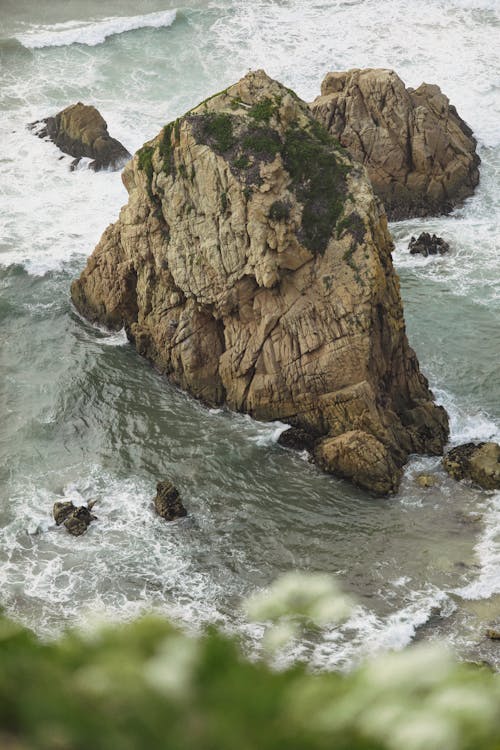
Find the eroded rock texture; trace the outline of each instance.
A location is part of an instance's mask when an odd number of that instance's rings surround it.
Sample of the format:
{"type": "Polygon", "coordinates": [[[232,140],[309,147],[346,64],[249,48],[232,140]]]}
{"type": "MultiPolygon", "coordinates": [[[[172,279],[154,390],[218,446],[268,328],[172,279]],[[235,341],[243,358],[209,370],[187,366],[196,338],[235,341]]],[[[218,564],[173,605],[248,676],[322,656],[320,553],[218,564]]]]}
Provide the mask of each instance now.
{"type": "Polygon", "coordinates": [[[441,454],[448,433],[447,414],[436,404],[406,338],[398,281],[391,262],[392,244],[383,210],[362,170],[312,116],[307,104],[259,70],[167,126],[135,155],[122,174],[130,197],[117,222],[105,232],[80,278],[72,284],[72,298],[78,310],[90,319],[116,329],[124,325],[137,350],[178,385],[209,404],[224,404],[264,420],[281,419],[320,438],[317,456],[325,469],[349,478],[361,486],[384,493],[397,490],[404,462],[410,452],[441,454]]]}
{"type": "Polygon", "coordinates": [[[116,169],[122,168],[131,155],[120,142],[109,135],[106,122],[95,107],[80,102],[66,108],[52,117],[33,123],[29,127],[41,138],[49,137],[63,152],[75,157],[74,166],[83,156],[93,159],[90,165],[91,169],[98,170],[107,168],[116,169]]]}
{"type": "Polygon", "coordinates": [[[455,447],[447,453],[443,460],[444,469],[456,480],[469,479],[483,488],[489,490],[500,489],[500,445],[493,442],[484,442],[479,444],[469,443],[455,447]]]}
{"type": "Polygon", "coordinates": [[[382,69],[354,69],[344,72],[329,73],[322,83],[321,94],[311,105],[315,117],[337,138],[353,157],[365,164],[376,193],[384,203],[389,219],[396,220],[410,217],[445,214],[472,194],[479,181],[479,158],[476,153],[476,142],[470,129],[437,86],[424,83],[415,90],[407,88],[394,71],[382,69]]]}

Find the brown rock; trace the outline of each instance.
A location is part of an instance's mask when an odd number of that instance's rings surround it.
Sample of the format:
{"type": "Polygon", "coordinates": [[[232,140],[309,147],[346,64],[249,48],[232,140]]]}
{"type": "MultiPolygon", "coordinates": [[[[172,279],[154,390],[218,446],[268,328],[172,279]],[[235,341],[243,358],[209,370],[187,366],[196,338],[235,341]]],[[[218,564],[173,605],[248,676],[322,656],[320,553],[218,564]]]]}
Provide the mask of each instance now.
{"type": "Polygon", "coordinates": [[[417,90],[407,89],[395,71],[380,69],[354,69],[344,72],[328,73],[323,82],[320,95],[311,105],[314,115],[341,143],[354,157],[365,165],[376,193],[384,203],[389,219],[396,220],[410,217],[446,214],[472,194],[479,181],[479,158],[476,152],[476,142],[470,130],[438,86],[423,83],[417,90]]]}
{"type": "Polygon", "coordinates": [[[416,477],[416,481],[418,485],[422,488],[431,488],[437,484],[437,478],[433,475],[425,474],[421,474],[416,477]]]}
{"type": "Polygon", "coordinates": [[[468,443],[457,447],[448,452],[442,461],[445,469],[455,480],[469,479],[486,490],[500,489],[500,445],[492,442],[478,444],[468,443]]]}
{"type": "Polygon", "coordinates": [[[380,440],[365,432],[357,430],[353,430],[337,437],[326,439],[321,443],[316,452],[316,458],[318,462],[326,471],[351,480],[357,485],[364,489],[371,490],[379,494],[389,494],[397,491],[402,475],[402,469],[395,461],[390,451],[380,440]]]}
{"type": "Polygon", "coordinates": [[[74,511],[76,508],[72,502],[66,501],[68,502],[56,502],[53,507],[53,513],[54,519],[57,525],[61,525],[74,511]]]}
{"type": "Polygon", "coordinates": [[[57,525],[63,524],[69,533],[74,536],[79,536],[85,533],[90,523],[97,518],[90,511],[96,502],[89,503],[88,507],[83,506],[77,507],[71,502],[55,502],[53,509],[53,515],[57,525]]]}
{"type": "Polygon", "coordinates": [[[155,510],[161,517],[168,521],[172,521],[187,516],[187,511],[183,505],[178,491],[173,484],[168,481],[164,481],[157,484],[157,494],[154,499],[155,510]]]}
{"type": "Polygon", "coordinates": [[[66,108],[54,116],[32,123],[29,127],[41,138],[48,137],[64,152],[76,158],[72,166],[73,169],[82,157],[87,157],[94,160],[89,166],[96,171],[107,168],[116,169],[121,169],[132,156],[120,142],[110,136],[107,129],[107,124],[96,108],[79,102],[66,108]]]}
{"type": "Polygon", "coordinates": [[[108,228],[71,291],[74,304],[84,316],[116,329],[124,325],[137,350],[178,385],[210,405],[222,404],[265,420],[279,419],[315,436],[333,438],[355,431],[357,441],[348,441],[342,459],[334,452],[330,468],[325,451],[321,464],[369,487],[368,454],[375,450],[373,488],[379,491],[394,490],[408,453],[441,453],[449,432],[446,413],[436,404],[406,338],[398,280],[391,263],[392,244],[385,215],[363,171],[313,118],[307,104],[259,70],[167,126],[129,161],[122,176],[130,197],[117,223],[108,228]],[[356,476],[355,457],[360,457],[360,478],[356,476]],[[387,469],[386,482],[381,480],[382,465],[387,469]]]}

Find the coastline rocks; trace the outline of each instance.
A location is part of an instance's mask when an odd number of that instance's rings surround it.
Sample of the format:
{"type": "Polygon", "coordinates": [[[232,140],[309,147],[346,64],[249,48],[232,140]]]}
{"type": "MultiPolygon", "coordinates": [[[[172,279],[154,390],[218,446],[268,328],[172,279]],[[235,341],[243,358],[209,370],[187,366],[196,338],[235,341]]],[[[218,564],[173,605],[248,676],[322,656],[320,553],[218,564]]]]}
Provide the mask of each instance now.
{"type": "Polygon", "coordinates": [[[429,255],[446,254],[450,249],[450,245],[440,237],[434,234],[431,236],[428,232],[424,232],[419,235],[418,239],[412,236],[409,245],[410,254],[420,254],[427,258],[429,255]]]}
{"type": "Polygon", "coordinates": [[[448,452],[443,459],[443,465],[448,474],[456,480],[468,479],[486,490],[500,489],[500,445],[493,442],[483,442],[478,444],[468,443],[457,447],[448,452]]]}
{"type": "Polygon", "coordinates": [[[448,435],[447,413],[436,404],[407,340],[398,280],[390,258],[393,246],[383,209],[374,194],[364,171],[313,117],[307,104],[259,70],[164,127],[159,135],[140,149],[121,175],[130,197],[117,222],[108,228],[70,292],[75,306],[86,317],[116,330],[124,326],[135,348],[174,383],[211,406],[223,404],[262,420],[278,419],[323,440],[334,441],[316,454],[324,468],[376,492],[396,491],[404,462],[411,452],[441,454],[448,435]]]}
{"type": "Polygon", "coordinates": [[[83,506],[77,507],[71,502],[56,502],[53,507],[53,515],[57,525],[63,525],[70,534],[74,536],[79,536],[86,532],[87,528],[96,517],[90,512],[95,503],[89,503],[88,507],[83,506]]]}
{"type": "Polygon", "coordinates": [[[79,102],[68,107],[55,115],[29,125],[30,129],[40,138],[44,138],[48,136],[61,151],[75,157],[72,168],[76,166],[82,157],[87,157],[93,159],[89,166],[96,171],[109,168],[114,169],[121,169],[132,156],[120,142],[109,135],[106,122],[95,107],[79,102]]]}
{"type": "Polygon", "coordinates": [[[291,449],[301,451],[305,450],[311,452],[314,450],[317,439],[313,434],[302,429],[291,427],[280,434],[277,443],[282,446],[291,449]]]}
{"type": "Polygon", "coordinates": [[[182,503],[178,490],[168,481],[164,481],[157,484],[157,493],[154,499],[154,504],[157,514],[167,521],[172,521],[187,516],[187,512],[182,503]]]}
{"type": "Polygon", "coordinates": [[[393,220],[448,213],[472,194],[479,181],[479,158],[476,152],[476,142],[470,129],[437,86],[423,83],[415,90],[408,88],[394,71],[385,69],[353,69],[348,71],[328,73],[322,84],[321,95],[310,105],[314,116],[337,138],[353,157],[365,165],[375,191],[384,203],[389,220],[393,220]]]}

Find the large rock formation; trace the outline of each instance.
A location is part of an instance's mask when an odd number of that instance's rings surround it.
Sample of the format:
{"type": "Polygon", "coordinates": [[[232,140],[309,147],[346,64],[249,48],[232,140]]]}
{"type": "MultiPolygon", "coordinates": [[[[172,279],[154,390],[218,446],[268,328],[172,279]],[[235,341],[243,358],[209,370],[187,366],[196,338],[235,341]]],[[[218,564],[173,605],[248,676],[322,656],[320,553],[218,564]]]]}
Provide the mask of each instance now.
{"type": "Polygon", "coordinates": [[[49,137],[62,151],[74,157],[73,167],[77,164],[82,157],[94,159],[89,166],[96,171],[107,168],[120,169],[132,156],[120,142],[109,135],[106,122],[95,107],[86,105],[80,102],[66,108],[52,117],[33,123],[29,126],[40,138],[49,137]]]}
{"type": "Polygon", "coordinates": [[[224,404],[264,420],[281,419],[320,438],[317,456],[324,468],[382,493],[396,491],[409,452],[441,454],[448,432],[446,412],[436,404],[406,338],[398,281],[391,262],[392,245],[384,211],[374,195],[364,171],[313,118],[307,105],[262,71],[256,71],[167,126],[135,155],[122,174],[130,197],[117,222],[106,230],[79,280],[72,283],[73,304],[85,316],[115,329],[125,326],[138,351],[178,385],[209,404],[224,404]]]}
{"type": "Polygon", "coordinates": [[[394,71],[382,69],[355,69],[345,72],[328,73],[322,84],[321,95],[311,105],[314,115],[341,143],[354,157],[366,166],[375,191],[384,203],[389,219],[396,220],[410,217],[445,214],[472,194],[479,181],[479,158],[476,153],[476,143],[471,130],[462,119],[438,86],[424,83],[415,90],[406,87],[394,71]]]}

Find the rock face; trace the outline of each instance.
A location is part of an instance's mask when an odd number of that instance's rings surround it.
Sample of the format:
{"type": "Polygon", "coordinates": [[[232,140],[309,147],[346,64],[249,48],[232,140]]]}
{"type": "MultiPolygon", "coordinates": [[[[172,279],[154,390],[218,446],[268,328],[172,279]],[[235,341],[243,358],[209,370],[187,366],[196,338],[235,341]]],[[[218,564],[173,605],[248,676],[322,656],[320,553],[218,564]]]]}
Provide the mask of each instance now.
{"type": "Polygon", "coordinates": [[[476,143],[471,130],[462,119],[438,86],[424,83],[415,90],[406,87],[394,71],[382,69],[355,69],[344,72],[329,73],[322,83],[321,94],[311,105],[314,115],[341,143],[354,157],[366,166],[375,191],[384,203],[389,219],[395,220],[419,216],[446,214],[472,194],[479,181],[479,158],[476,153],[476,143]]]}
{"type": "Polygon", "coordinates": [[[409,244],[410,254],[421,254],[425,257],[438,254],[446,254],[450,248],[448,243],[441,238],[434,234],[432,236],[426,232],[422,232],[418,238],[412,237],[409,244]]]}
{"type": "Polygon", "coordinates": [[[441,454],[448,435],[447,414],[436,404],[406,338],[398,281],[391,260],[392,243],[384,213],[362,169],[313,118],[307,105],[262,71],[256,71],[167,126],[129,161],[122,176],[130,197],[117,222],[106,230],[80,278],[72,284],[72,301],[83,315],[117,330],[124,325],[136,349],[179,386],[211,405],[222,403],[263,420],[279,419],[328,441],[316,454],[325,469],[349,478],[361,486],[381,492],[396,491],[409,452],[441,454]]]}
{"type": "Polygon", "coordinates": [[[80,102],[66,108],[54,116],[32,123],[29,127],[41,138],[49,137],[62,151],[74,157],[73,168],[83,156],[94,160],[90,165],[91,169],[98,170],[109,168],[114,169],[121,169],[132,156],[120,142],[109,135],[106,122],[95,107],[86,105],[80,102]]]}
{"type": "Polygon", "coordinates": [[[455,480],[469,479],[483,488],[489,490],[500,489],[500,445],[491,442],[477,444],[469,443],[457,447],[448,452],[442,461],[445,469],[455,480]]]}
{"type": "Polygon", "coordinates": [[[83,506],[77,507],[71,502],[56,502],[53,507],[53,515],[57,525],[64,525],[68,532],[74,536],[79,536],[86,532],[90,523],[97,518],[90,512],[95,502],[89,503],[88,507],[83,506]]]}
{"type": "Polygon", "coordinates": [[[187,516],[187,511],[183,505],[178,491],[173,484],[168,481],[164,481],[157,484],[157,494],[154,499],[155,510],[161,517],[168,521],[172,521],[187,516]]]}

